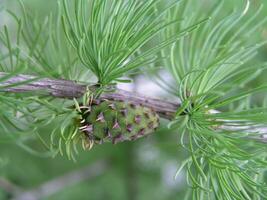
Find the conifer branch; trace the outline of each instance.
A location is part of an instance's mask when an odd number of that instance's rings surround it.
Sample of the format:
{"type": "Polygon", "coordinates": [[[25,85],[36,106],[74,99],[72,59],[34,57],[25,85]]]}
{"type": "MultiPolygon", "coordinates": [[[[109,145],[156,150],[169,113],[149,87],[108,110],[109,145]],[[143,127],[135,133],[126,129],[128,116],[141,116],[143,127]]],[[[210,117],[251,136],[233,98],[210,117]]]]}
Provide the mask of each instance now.
{"type": "MultiPolygon", "coordinates": [[[[36,93],[40,95],[50,95],[54,97],[61,98],[66,98],[70,99],[82,97],[85,92],[87,87],[92,90],[92,91],[96,89],[96,85],[89,85],[89,86],[83,84],[77,83],[74,81],[61,79],[39,78],[35,76],[19,74],[11,77],[1,82],[0,83],[0,92],[5,92],[20,93],[31,92],[36,93]]],[[[126,101],[130,102],[134,104],[141,104],[144,106],[152,109],[159,114],[162,118],[169,119],[173,119],[174,115],[177,110],[181,106],[179,102],[173,102],[156,98],[153,98],[133,92],[129,92],[121,89],[116,89],[116,92],[109,92],[103,93],[100,97],[100,99],[116,100],[121,101],[126,101]]],[[[251,127],[251,132],[261,132],[260,138],[252,138],[257,140],[260,139],[260,141],[265,142],[267,141],[267,127],[251,127]]],[[[7,76],[9,73],[0,72],[0,79],[7,76]]]]}
{"type": "Polygon", "coordinates": [[[254,96],[267,91],[267,84],[263,81],[253,81],[267,69],[267,63],[258,62],[257,52],[267,43],[261,34],[267,19],[262,17],[263,6],[255,7],[249,12],[250,0],[241,11],[241,4],[235,4],[232,10],[224,1],[214,1],[204,8],[202,4],[192,0],[184,1],[161,1],[154,0],[140,1],[76,0],[72,1],[62,0],[58,2],[58,10],[45,17],[35,17],[29,9],[21,5],[22,16],[17,16],[17,11],[8,11],[16,22],[16,28],[9,29],[7,24],[0,33],[1,52],[0,59],[0,104],[2,114],[0,128],[8,136],[28,151],[27,138],[24,133],[35,133],[29,139],[38,137],[53,154],[66,152],[69,158],[75,160],[75,156],[78,152],[77,144],[90,149],[92,145],[107,141],[115,143],[130,135],[143,136],[144,131],[143,124],[147,124],[150,132],[152,127],[146,122],[138,123],[140,117],[134,114],[138,109],[131,104],[142,104],[142,109],[150,108],[158,113],[160,117],[170,120],[165,131],[178,132],[180,140],[178,144],[186,150],[187,155],[177,172],[176,177],[185,170],[187,182],[191,187],[187,194],[187,199],[261,199],[267,197],[267,189],[264,179],[267,163],[266,159],[267,139],[267,98],[260,104],[254,96]],[[113,83],[139,69],[141,73],[145,66],[151,77],[168,92],[178,98],[174,102],[153,98],[115,88],[113,83]],[[99,84],[91,84],[89,77],[85,83],[74,80],[83,80],[89,73],[97,78],[99,84]],[[163,67],[172,76],[172,82],[167,82],[158,67],[163,67]],[[95,97],[95,107],[86,106],[93,94],[101,94],[95,97]],[[124,110],[112,110],[121,106],[131,109],[128,116],[124,110]],[[35,70],[37,76],[23,75],[22,68],[25,73],[35,70]],[[118,118],[124,122],[120,130],[109,131],[118,128],[118,118]],[[134,132],[130,123],[133,118],[137,126],[134,132]],[[112,104],[100,100],[114,100],[112,104]],[[104,112],[111,115],[105,119],[104,112]],[[50,76],[45,74],[52,74],[58,76],[50,76]],[[48,129],[51,134],[47,137],[48,129]],[[45,137],[40,136],[44,132],[45,137]],[[22,138],[27,140],[16,140],[22,138]]]}
{"type": "MultiPolygon", "coordinates": [[[[31,92],[41,94],[48,94],[54,97],[63,98],[69,98],[69,99],[81,97],[85,92],[87,87],[86,85],[79,84],[73,81],[60,79],[39,78],[35,76],[29,75],[15,75],[1,82],[0,83],[0,92],[9,92],[18,93],[31,92]]],[[[123,100],[131,102],[135,104],[141,104],[144,106],[152,109],[156,112],[162,117],[167,119],[171,119],[176,111],[180,105],[178,102],[172,102],[155,98],[147,97],[143,95],[119,89],[112,93],[105,93],[101,95],[100,99],[117,100],[123,100]]],[[[0,71],[0,79],[8,75],[8,74],[0,71]]],[[[92,90],[96,89],[96,85],[90,85],[88,88],[92,90]]]]}

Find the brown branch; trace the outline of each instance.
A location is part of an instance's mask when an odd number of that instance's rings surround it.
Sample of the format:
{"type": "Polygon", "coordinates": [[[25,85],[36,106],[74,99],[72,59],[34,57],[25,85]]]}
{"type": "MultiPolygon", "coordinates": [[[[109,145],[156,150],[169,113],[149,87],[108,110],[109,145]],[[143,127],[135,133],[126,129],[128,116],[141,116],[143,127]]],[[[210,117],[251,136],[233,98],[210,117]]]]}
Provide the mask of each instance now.
{"type": "Polygon", "coordinates": [[[108,170],[109,166],[109,165],[108,161],[104,160],[100,160],[90,165],[80,169],[73,171],[70,172],[54,179],[48,181],[35,188],[16,194],[16,196],[12,199],[15,200],[36,200],[41,199],[45,197],[50,196],[54,194],[67,187],[72,186],[86,180],[90,180],[103,174],[108,170]]]}
{"type": "MultiPolygon", "coordinates": [[[[59,79],[39,78],[35,76],[27,75],[16,75],[8,78],[0,82],[0,92],[9,92],[18,93],[31,92],[41,95],[39,94],[49,95],[60,98],[69,98],[69,99],[81,97],[85,93],[86,89],[86,85],[79,84],[73,81],[59,79]]],[[[177,102],[173,102],[147,97],[143,95],[118,89],[112,93],[105,93],[101,95],[100,99],[117,100],[124,100],[138,104],[142,104],[143,106],[148,107],[152,109],[157,112],[160,116],[167,119],[171,119],[177,109],[181,105],[177,102]]],[[[8,75],[7,73],[0,72],[0,79],[8,75]]],[[[92,85],[88,87],[93,90],[96,88],[92,85]]]]}
{"type": "MultiPolygon", "coordinates": [[[[27,75],[21,75],[11,76],[5,79],[9,74],[0,71],[0,92],[7,92],[22,93],[29,92],[36,93],[39,95],[48,95],[60,98],[69,98],[69,99],[81,97],[85,92],[87,86],[82,84],[77,83],[73,81],[59,79],[39,78],[35,76],[27,75]]],[[[125,100],[137,104],[141,104],[144,106],[152,109],[156,112],[163,118],[168,119],[172,119],[176,111],[180,107],[180,103],[155,98],[147,97],[143,95],[137,93],[125,91],[118,88],[115,92],[111,93],[104,93],[99,99],[118,100],[125,100]]],[[[250,127],[255,131],[263,133],[258,135],[260,140],[266,142],[267,138],[266,127],[250,127]]],[[[88,87],[92,90],[96,89],[95,85],[91,85],[88,87]]],[[[238,128],[245,128],[243,127],[235,127],[238,128]]],[[[231,127],[227,127],[231,129],[231,127]]]]}
{"type": "Polygon", "coordinates": [[[4,190],[7,193],[13,195],[21,192],[22,189],[13,183],[9,181],[5,178],[4,177],[0,177],[0,189],[4,190]]]}

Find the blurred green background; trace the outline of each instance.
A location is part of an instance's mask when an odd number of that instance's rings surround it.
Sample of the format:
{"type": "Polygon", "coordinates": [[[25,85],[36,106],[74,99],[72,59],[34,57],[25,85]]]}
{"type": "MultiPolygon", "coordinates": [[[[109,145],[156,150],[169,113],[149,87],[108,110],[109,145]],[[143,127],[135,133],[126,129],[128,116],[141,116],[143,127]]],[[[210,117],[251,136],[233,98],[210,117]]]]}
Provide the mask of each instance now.
{"type": "MultiPolygon", "coordinates": [[[[96,146],[90,151],[81,151],[76,162],[70,161],[65,157],[57,156],[56,158],[42,157],[37,155],[33,155],[13,143],[1,143],[0,148],[0,200],[13,199],[28,200],[32,199],[53,200],[82,200],[86,199],[93,200],[111,199],[122,200],[149,200],[147,199],[162,200],[183,199],[186,188],[186,180],[183,173],[174,180],[175,173],[185,154],[183,149],[179,144],[179,136],[164,129],[164,120],[163,125],[159,131],[149,137],[133,142],[127,142],[115,145],[107,144],[96,146]]],[[[56,10],[56,0],[23,0],[27,8],[41,16],[56,10]]],[[[9,9],[16,10],[18,5],[18,0],[0,0],[0,6],[9,9]]],[[[0,19],[0,25],[6,24],[12,27],[12,22],[5,18],[6,12],[1,12],[0,19]]],[[[225,10],[233,8],[233,4],[242,5],[242,1],[229,1],[225,6],[225,10]]],[[[267,55],[267,47],[265,46],[256,59],[266,59],[267,55]]],[[[254,0],[252,4],[264,3],[266,12],[261,12],[267,14],[267,2],[254,0]]],[[[256,82],[262,82],[267,78],[265,73],[256,82]]],[[[262,37],[267,39],[267,26],[266,30],[262,37]]]]}

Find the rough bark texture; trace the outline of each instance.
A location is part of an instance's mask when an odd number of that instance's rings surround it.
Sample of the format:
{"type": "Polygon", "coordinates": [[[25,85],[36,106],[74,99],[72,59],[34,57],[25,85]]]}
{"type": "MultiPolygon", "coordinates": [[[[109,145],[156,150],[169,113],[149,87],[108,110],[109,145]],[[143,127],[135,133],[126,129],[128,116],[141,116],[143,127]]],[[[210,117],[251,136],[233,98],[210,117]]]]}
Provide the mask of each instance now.
{"type": "MultiPolygon", "coordinates": [[[[0,72],[0,80],[3,79],[5,80],[0,81],[0,92],[12,92],[16,93],[31,92],[38,94],[50,95],[55,97],[62,98],[69,98],[69,99],[81,97],[85,93],[87,85],[78,84],[73,81],[56,79],[40,78],[34,76],[28,75],[18,75],[10,77],[5,77],[9,74],[0,72]]],[[[155,98],[146,97],[146,96],[139,94],[118,89],[114,92],[110,93],[103,93],[100,98],[104,99],[113,100],[122,100],[127,101],[138,104],[142,104],[144,106],[152,109],[156,112],[162,117],[167,119],[171,119],[177,109],[181,105],[177,102],[172,102],[155,98]]],[[[88,87],[93,90],[96,88],[96,87],[93,85],[88,87]]]]}

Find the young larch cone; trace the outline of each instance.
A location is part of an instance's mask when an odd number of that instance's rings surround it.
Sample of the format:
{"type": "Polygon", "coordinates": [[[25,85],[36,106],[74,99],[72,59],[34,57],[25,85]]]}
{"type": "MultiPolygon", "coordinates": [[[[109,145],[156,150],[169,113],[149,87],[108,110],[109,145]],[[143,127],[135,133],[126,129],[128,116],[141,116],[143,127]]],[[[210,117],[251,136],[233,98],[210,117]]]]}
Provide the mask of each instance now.
{"type": "Polygon", "coordinates": [[[115,144],[119,142],[136,140],[137,139],[148,135],[154,132],[159,125],[159,116],[155,112],[148,108],[138,104],[135,104],[123,101],[117,101],[103,100],[101,101],[93,101],[92,105],[87,107],[81,107],[81,118],[80,122],[81,126],[80,129],[85,135],[90,140],[97,144],[101,144],[104,142],[111,142],[115,144]]]}

